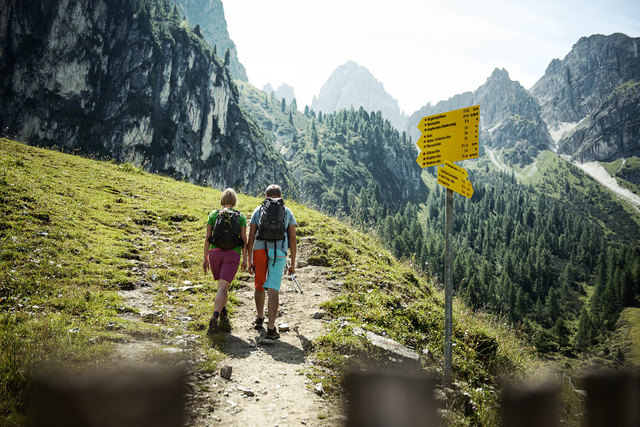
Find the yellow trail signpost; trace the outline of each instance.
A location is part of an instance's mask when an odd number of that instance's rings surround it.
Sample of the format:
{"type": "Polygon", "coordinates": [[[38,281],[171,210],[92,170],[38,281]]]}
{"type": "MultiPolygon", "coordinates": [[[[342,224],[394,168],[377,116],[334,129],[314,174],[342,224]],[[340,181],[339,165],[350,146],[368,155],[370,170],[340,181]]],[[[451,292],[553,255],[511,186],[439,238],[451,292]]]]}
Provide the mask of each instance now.
{"type": "Polygon", "coordinates": [[[422,151],[416,160],[422,168],[444,163],[445,159],[453,162],[479,157],[479,127],[480,109],[478,105],[422,118],[418,127],[422,134],[416,143],[422,151]]]}
{"type": "Polygon", "coordinates": [[[453,259],[452,241],[453,227],[453,191],[469,198],[473,196],[473,188],[466,170],[453,162],[475,158],[479,157],[479,137],[480,105],[469,107],[429,116],[423,117],[418,126],[422,134],[416,143],[421,151],[415,161],[423,168],[436,165],[443,165],[438,167],[438,183],[447,188],[446,203],[446,214],[445,235],[446,239],[445,268],[445,338],[444,361],[444,380],[446,385],[451,385],[452,355],[452,339],[453,259]]]}
{"type": "Polygon", "coordinates": [[[444,166],[438,167],[438,171],[437,182],[447,188],[470,199],[473,194],[473,188],[471,182],[466,179],[468,175],[466,170],[445,159],[444,166]]]}

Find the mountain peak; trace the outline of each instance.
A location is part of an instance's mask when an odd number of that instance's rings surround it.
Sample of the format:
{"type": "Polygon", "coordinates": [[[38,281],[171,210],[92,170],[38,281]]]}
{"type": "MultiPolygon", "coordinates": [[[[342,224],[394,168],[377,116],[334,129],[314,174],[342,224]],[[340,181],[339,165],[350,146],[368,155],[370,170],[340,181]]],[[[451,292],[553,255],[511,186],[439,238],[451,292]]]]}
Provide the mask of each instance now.
{"type": "Polygon", "coordinates": [[[565,124],[576,124],[600,106],[615,88],[632,79],[637,78],[640,67],[640,38],[633,38],[621,33],[615,33],[608,36],[597,34],[580,38],[569,53],[561,60],[554,59],[547,68],[544,76],[529,91],[538,99],[542,108],[543,117],[551,129],[562,129],[565,124]]]}
{"type": "Polygon", "coordinates": [[[349,60],[344,64],[338,67],[338,69],[345,68],[362,68],[366,70],[366,68],[361,66],[356,62],[352,60],[349,60]]]}
{"type": "Polygon", "coordinates": [[[274,90],[271,84],[268,83],[263,86],[263,91],[269,95],[273,94],[276,99],[280,100],[284,98],[287,104],[291,104],[294,99],[295,99],[294,88],[286,83],[282,83],[277,90],[274,90]]]}
{"type": "Polygon", "coordinates": [[[509,74],[507,70],[503,68],[498,68],[496,67],[493,71],[489,79],[492,79],[511,80],[509,74]]]}
{"type": "Polygon", "coordinates": [[[383,116],[397,129],[402,129],[404,125],[404,119],[397,102],[391,95],[386,92],[382,83],[377,80],[367,68],[351,60],[336,68],[327,81],[321,88],[320,93],[312,102],[311,108],[326,113],[330,113],[351,108],[357,109],[361,107],[368,111],[381,111],[383,116]]]}

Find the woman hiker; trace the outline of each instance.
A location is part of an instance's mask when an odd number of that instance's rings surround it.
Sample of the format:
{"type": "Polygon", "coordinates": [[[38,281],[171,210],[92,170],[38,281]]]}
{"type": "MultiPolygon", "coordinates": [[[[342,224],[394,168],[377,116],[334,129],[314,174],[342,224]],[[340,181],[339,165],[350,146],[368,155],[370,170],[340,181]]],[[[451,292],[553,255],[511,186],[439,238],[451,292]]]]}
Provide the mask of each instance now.
{"type": "Polygon", "coordinates": [[[228,328],[229,319],[226,307],[228,299],[228,288],[238,270],[238,266],[242,255],[241,267],[243,271],[247,269],[247,244],[246,229],[247,223],[245,215],[235,209],[237,201],[237,195],[233,189],[229,188],[222,192],[220,202],[222,208],[211,212],[208,218],[204,249],[203,270],[205,275],[210,268],[214,279],[219,282],[214,302],[214,311],[206,334],[211,335],[219,331],[221,325],[228,328]]]}

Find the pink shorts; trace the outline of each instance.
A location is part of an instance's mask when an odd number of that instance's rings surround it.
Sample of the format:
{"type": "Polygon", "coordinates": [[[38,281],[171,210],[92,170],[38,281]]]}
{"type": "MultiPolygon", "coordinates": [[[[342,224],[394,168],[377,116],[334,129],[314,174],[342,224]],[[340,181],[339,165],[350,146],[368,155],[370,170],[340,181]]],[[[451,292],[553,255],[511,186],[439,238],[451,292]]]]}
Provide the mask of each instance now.
{"type": "Polygon", "coordinates": [[[235,250],[231,249],[224,250],[217,248],[209,250],[208,254],[210,267],[214,278],[214,280],[223,280],[227,282],[232,282],[238,270],[241,256],[235,250]]]}

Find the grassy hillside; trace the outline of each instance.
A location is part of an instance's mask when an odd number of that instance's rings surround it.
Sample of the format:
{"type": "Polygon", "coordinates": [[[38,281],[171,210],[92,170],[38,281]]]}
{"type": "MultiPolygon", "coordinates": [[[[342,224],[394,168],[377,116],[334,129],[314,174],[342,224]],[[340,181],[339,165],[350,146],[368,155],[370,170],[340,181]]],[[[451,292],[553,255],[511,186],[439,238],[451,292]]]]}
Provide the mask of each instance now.
{"type": "MultiPolygon", "coordinates": [[[[212,308],[213,290],[210,277],[200,271],[206,215],[218,205],[220,191],[145,173],[132,166],[102,162],[31,147],[1,138],[0,153],[0,424],[19,424],[24,410],[24,393],[34,372],[46,366],[87,367],[117,359],[116,345],[142,335],[161,344],[187,332],[200,334],[203,339],[199,349],[200,369],[211,370],[224,354],[204,339],[204,330],[212,308]],[[137,322],[122,315],[136,310],[126,306],[118,291],[144,285],[156,291],[154,322],[137,322]],[[172,287],[193,286],[193,292],[172,293],[172,287]],[[177,312],[188,315],[187,323],[178,321],[177,312]]],[[[352,334],[355,326],[391,337],[420,353],[426,353],[425,370],[441,373],[443,346],[443,299],[440,290],[408,264],[397,261],[371,234],[360,232],[302,205],[287,201],[299,220],[298,235],[316,241],[310,262],[331,267],[331,279],[343,289],[340,296],[324,304],[331,317],[326,333],[314,346],[318,371],[309,375],[328,375],[337,379],[327,391],[340,395],[340,373],[374,354],[364,339],[352,334]]],[[[465,418],[463,402],[451,398],[446,417],[455,422],[497,423],[497,374],[519,376],[533,369],[534,359],[531,350],[514,338],[514,333],[501,322],[456,304],[454,311],[454,377],[456,390],[468,393],[478,409],[465,418]]],[[[240,195],[238,208],[248,215],[261,200],[240,195]]]]}
{"type": "MultiPolygon", "coordinates": [[[[640,239],[640,214],[619,199],[603,186],[578,168],[549,151],[544,151],[536,159],[535,165],[525,170],[514,169],[522,182],[532,184],[542,196],[555,198],[578,212],[583,212],[586,220],[595,222],[604,232],[609,242],[616,245],[621,243],[635,245],[640,239]]],[[[632,158],[629,162],[631,168],[634,163],[632,158]]]]}

